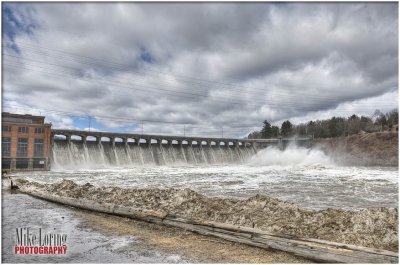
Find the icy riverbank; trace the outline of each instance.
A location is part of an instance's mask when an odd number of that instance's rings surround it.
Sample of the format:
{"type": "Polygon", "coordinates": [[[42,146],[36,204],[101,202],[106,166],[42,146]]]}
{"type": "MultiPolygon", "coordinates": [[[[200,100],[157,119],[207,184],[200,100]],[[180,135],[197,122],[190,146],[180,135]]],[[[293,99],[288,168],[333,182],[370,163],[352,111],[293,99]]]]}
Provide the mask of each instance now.
{"type": "Polygon", "coordinates": [[[52,184],[43,184],[22,180],[18,181],[27,189],[32,189],[56,195],[74,198],[83,198],[100,202],[105,202],[137,208],[167,212],[186,217],[202,219],[257,228],[269,232],[292,235],[300,237],[322,239],[337,242],[396,251],[398,247],[398,208],[373,208],[356,211],[349,211],[337,209],[329,209],[316,211],[301,208],[291,203],[265,196],[256,195],[247,199],[242,199],[208,197],[189,189],[137,189],[131,188],[127,189],[116,187],[95,187],[91,184],[79,185],[71,181],[65,180],[61,182],[52,184]]]}

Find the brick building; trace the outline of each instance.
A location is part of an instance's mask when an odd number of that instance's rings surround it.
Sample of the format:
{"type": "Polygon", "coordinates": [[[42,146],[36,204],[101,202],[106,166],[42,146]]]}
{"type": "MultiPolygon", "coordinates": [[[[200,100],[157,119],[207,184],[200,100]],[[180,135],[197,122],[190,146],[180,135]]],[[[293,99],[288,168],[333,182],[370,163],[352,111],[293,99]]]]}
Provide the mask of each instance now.
{"type": "Polygon", "coordinates": [[[3,112],[2,115],[2,169],[11,170],[50,170],[51,137],[51,124],[44,123],[45,116],[39,116],[14,114],[3,112]]]}

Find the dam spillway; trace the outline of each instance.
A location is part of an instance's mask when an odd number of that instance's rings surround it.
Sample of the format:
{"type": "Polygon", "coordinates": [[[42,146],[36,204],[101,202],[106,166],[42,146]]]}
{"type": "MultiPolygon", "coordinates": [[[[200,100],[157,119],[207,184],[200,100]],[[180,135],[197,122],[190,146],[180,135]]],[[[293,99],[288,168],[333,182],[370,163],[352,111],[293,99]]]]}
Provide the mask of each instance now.
{"type": "Polygon", "coordinates": [[[57,168],[75,168],[103,166],[129,166],[152,165],[184,165],[188,164],[192,165],[201,164],[224,164],[241,163],[245,161],[256,153],[255,149],[250,147],[210,145],[169,144],[157,144],[139,145],[132,143],[116,142],[76,141],[54,140],[52,151],[52,167],[57,168]]]}
{"type": "Polygon", "coordinates": [[[193,137],[183,136],[149,135],[129,134],[105,132],[94,132],[58,129],[60,130],[52,130],[52,145],[51,160],[52,168],[61,168],[66,169],[108,167],[112,166],[123,167],[146,165],[196,165],[219,164],[235,164],[245,162],[259,150],[270,146],[274,146],[283,149],[290,144],[300,145],[311,147],[311,138],[273,139],[244,139],[222,138],[193,137]]]}

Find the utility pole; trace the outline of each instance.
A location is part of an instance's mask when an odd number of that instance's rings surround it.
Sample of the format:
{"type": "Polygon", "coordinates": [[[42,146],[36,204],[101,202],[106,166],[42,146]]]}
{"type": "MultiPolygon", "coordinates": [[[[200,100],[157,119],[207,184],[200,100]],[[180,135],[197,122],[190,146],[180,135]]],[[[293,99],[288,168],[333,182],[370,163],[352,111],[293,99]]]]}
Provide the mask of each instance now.
{"type": "Polygon", "coordinates": [[[184,126],[184,138],[185,136],[186,129],[184,124],[184,126]]]}
{"type": "Polygon", "coordinates": [[[143,120],[141,120],[141,133],[143,136],[143,120]]]}
{"type": "Polygon", "coordinates": [[[88,116],[89,122],[89,131],[90,133],[91,125],[91,116],[88,116]]]}
{"type": "Polygon", "coordinates": [[[222,137],[220,138],[223,138],[224,133],[223,126],[222,129],[221,133],[222,137]]]}

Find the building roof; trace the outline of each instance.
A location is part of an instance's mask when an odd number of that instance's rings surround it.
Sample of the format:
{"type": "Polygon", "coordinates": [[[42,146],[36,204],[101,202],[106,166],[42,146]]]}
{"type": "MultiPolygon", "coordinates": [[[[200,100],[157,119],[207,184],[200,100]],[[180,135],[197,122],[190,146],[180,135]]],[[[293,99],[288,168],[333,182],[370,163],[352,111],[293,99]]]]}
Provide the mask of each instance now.
{"type": "Polygon", "coordinates": [[[18,114],[6,112],[2,112],[2,122],[18,123],[33,124],[40,124],[48,125],[50,124],[44,124],[45,116],[41,116],[28,114],[18,114]]]}

